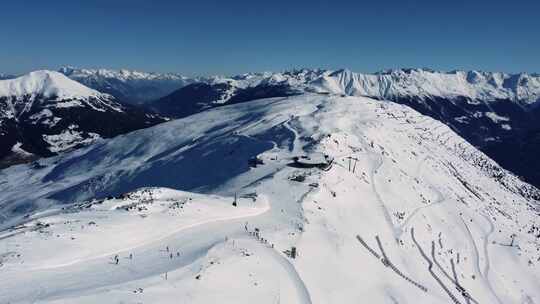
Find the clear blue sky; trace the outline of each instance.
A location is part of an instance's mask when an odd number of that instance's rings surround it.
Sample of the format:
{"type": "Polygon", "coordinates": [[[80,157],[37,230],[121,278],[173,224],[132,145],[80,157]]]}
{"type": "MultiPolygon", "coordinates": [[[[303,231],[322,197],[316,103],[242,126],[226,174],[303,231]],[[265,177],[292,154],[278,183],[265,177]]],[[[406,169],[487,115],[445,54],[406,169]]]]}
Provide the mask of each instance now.
{"type": "Polygon", "coordinates": [[[230,74],[268,70],[276,71],[297,67],[346,68],[361,72],[370,72],[388,68],[407,67],[427,67],[444,70],[461,69],[475,69],[512,72],[540,72],[540,0],[494,0],[402,1],[378,0],[365,1],[271,0],[215,0],[170,1],[160,0],[33,0],[2,1],[0,9],[0,73],[20,73],[42,68],[56,69],[61,66],[124,68],[163,72],[178,72],[189,75],[202,74],[230,74]]]}

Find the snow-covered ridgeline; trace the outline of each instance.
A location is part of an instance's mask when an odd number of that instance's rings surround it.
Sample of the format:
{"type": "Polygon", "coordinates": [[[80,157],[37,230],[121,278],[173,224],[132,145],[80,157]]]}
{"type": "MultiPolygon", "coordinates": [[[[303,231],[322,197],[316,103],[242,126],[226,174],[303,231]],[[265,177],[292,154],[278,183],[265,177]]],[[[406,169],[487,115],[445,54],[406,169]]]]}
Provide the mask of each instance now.
{"type": "MultiPolygon", "coordinates": [[[[509,74],[496,72],[464,71],[441,72],[424,69],[399,69],[370,74],[353,72],[349,70],[319,70],[302,69],[283,72],[249,73],[231,77],[216,76],[197,80],[210,84],[226,84],[230,87],[228,96],[233,96],[238,90],[260,86],[286,85],[293,89],[301,91],[312,91],[355,96],[366,96],[379,99],[394,100],[401,98],[411,98],[422,99],[431,97],[449,100],[456,98],[467,98],[475,102],[492,102],[500,100],[510,100],[522,105],[535,104],[540,98],[540,76],[533,74],[509,74]]],[[[220,102],[227,103],[227,97],[220,102]]]]}
{"type": "MultiPolygon", "coordinates": [[[[513,74],[498,72],[468,71],[457,71],[445,72],[426,69],[396,69],[373,73],[365,73],[353,72],[346,69],[338,70],[302,69],[280,72],[248,73],[234,76],[189,77],[176,73],[164,73],[146,72],[123,69],[119,70],[105,69],[90,69],[67,67],[61,67],[58,72],[93,88],[114,90],[128,94],[126,85],[137,90],[142,89],[146,86],[152,92],[145,92],[154,98],[163,97],[155,94],[167,94],[186,85],[197,82],[202,82],[211,84],[228,83],[237,88],[244,88],[267,84],[287,84],[298,89],[318,90],[341,94],[367,96],[384,99],[391,99],[399,97],[440,97],[444,98],[463,97],[480,100],[489,101],[504,99],[509,99],[526,104],[532,104],[540,99],[540,76],[536,74],[519,73],[513,74]]],[[[142,97],[146,93],[138,92],[142,97]]],[[[20,94],[22,90],[14,92],[20,94]]]]}
{"type": "Polygon", "coordinates": [[[469,71],[438,72],[424,69],[411,69],[405,70],[401,69],[373,74],[354,73],[348,70],[342,70],[324,73],[321,77],[310,82],[313,86],[322,90],[349,95],[358,95],[374,97],[384,99],[394,99],[400,97],[440,97],[445,98],[464,97],[476,100],[491,101],[508,99],[525,104],[531,104],[537,102],[540,98],[540,76],[523,73],[519,74],[493,73],[489,72],[469,71]]]}

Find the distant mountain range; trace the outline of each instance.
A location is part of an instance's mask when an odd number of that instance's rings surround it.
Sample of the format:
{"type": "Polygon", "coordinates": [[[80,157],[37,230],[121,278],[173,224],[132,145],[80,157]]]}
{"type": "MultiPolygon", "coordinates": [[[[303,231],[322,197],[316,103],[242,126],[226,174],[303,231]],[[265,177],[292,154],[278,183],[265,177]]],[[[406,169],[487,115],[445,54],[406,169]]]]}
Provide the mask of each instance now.
{"type": "Polygon", "coordinates": [[[174,73],[153,73],[125,70],[95,69],[81,69],[70,67],[62,67],[58,71],[66,76],[98,91],[112,95],[123,102],[134,104],[140,104],[160,98],[188,84],[200,81],[203,79],[195,78],[190,78],[174,73]]]}
{"type": "Polygon", "coordinates": [[[190,91],[189,85],[183,86],[169,96],[163,97],[172,103],[184,104],[189,103],[205,104],[209,107],[238,102],[239,99],[254,99],[271,96],[288,95],[292,92],[316,92],[326,94],[336,94],[354,96],[366,96],[379,99],[395,101],[408,99],[417,101],[425,107],[429,107],[430,100],[437,99],[444,99],[455,105],[464,99],[469,100],[468,104],[475,105],[485,103],[491,106],[503,101],[522,108],[526,111],[534,110],[540,99],[540,75],[492,73],[472,71],[467,72],[459,71],[445,73],[422,69],[408,69],[387,71],[374,74],[364,74],[356,73],[346,70],[333,71],[321,70],[308,70],[304,69],[280,73],[254,73],[231,77],[212,77],[200,81],[207,86],[202,86],[197,83],[192,84],[194,90],[198,91],[201,97],[191,94],[184,101],[182,91],[190,91]],[[176,99],[170,96],[178,95],[176,99]]]}

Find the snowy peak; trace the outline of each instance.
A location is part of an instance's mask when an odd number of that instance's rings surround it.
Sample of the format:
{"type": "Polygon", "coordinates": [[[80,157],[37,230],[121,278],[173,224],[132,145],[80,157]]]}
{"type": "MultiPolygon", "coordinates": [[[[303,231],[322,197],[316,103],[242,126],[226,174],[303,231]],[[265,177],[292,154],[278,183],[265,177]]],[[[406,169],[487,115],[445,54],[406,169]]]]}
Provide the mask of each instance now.
{"type": "Polygon", "coordinates": [[[99,92],[89,88],[71,79],[60,73],[53,71],[42,70],[40,71],[35,71],[13,79],[1,80],[0,83],[0,97],[13,97],[36,96],[41,96],[47,98],[56,98],[60,99],[96,96],[103,95],[99,92]]]}
{"type": "Polygon", "coordinates": [[[58,72],[42,70],[32,72],[14,79],[0,80],[0,140],[2,144],[0,148],[0,168],[29,160],[28,154],[33,158],[41,156],[49,156],[87,145],[101,138],[111,137],[157,124],[164,120],[160,117],[148,111],[120,103],[112,96],[87,87],[73,80],[58,72]]]}

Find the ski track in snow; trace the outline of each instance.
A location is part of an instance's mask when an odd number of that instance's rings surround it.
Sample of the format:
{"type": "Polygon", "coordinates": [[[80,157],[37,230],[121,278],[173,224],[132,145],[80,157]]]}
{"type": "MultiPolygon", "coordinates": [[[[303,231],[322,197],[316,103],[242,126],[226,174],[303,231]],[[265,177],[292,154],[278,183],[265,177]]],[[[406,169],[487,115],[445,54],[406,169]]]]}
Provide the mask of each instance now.
{"type": "MultiPolygon", "coordinates": [[[[441,204],[447,201],[447,199],[438,188],[432,185],[429,187],[437,193],[437,198],[435,201],[428,204],[427,205],[418,207],[414,209],[411,213],[404,221],[400,226],[400,232],[398,236],[399,238],[403,234],[404,230],[411,220],[415,217],[418,212],[426,208],[434,207],[435,206],[439,204],[441,204]]],[[[417,168],[416,174],[416,178],[421,178],[420,174],[422,166],[428,158],[435,160],[435,159],[428,155],[420,162],[417,168]]]]}
{"type": "Polygon", "coordinates": [[[401,228],[395,226],[392,220],[390,213],[376,186],[375,178],[379,170],[383,164],[383,159],[381,155],[376,155],[378,160],[377,165],[373,167],[370,173],[371,184],[375,195],[379,203],[384,216],[385,220],[390,228],[392,229],[395,242],[399,242],[399,237],[402,232],[401,228]]]}
{"type": "MultiPolygon", "coordinates": [[[[482,281],[486,284],[492,295],[498,303],[502,304],[502,303],[495,292],[490,283],[486,273],[481,271],[480,258],[480,253],[477,246],[471,231],[469,227],[463,218],[461,219],[465,227],[467,232],[468,238],[473,248],[473,254],[475,262],[475,267],[477,272],[482,279],[482,281]]],[[[487,248],[488,247],[484,247],[485,253],[486,254],[485,259],[486,259],[485,270],[489,271],[489,260],[487,254],[487,248]]],[[[483,236],[487,241],[487,236],[483,236]]],[[[488,244],[484,242],[485,246],[488,244]]]]}

